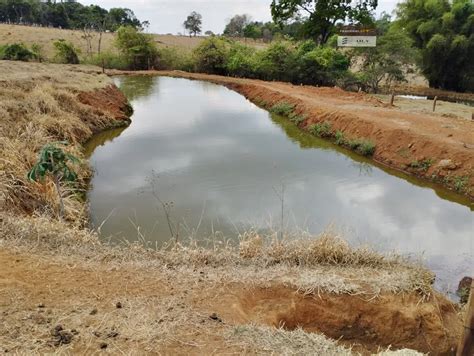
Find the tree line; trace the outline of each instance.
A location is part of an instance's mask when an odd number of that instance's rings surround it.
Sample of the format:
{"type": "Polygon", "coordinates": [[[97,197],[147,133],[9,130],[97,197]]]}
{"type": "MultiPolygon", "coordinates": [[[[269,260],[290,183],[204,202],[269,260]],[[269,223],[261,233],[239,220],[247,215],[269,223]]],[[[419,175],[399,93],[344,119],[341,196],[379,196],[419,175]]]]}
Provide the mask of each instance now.
{"type": "Polygon", "coordinates": [[[372,88],[378,88],[383,80],[402,81],[407,70],[413,70],[413,64],[417,65],[428,80],[431,87],[459,91],[474,91],[474,2],[470,0],[406,0],[398,4],[395,20],[385,13],[377,20],[374,15],[378,0],[338,1],[306,0],[272,0],[271,7],[273,21],[265,23],[252,21],[248,15],[236,15],[229,21],[224,30],[224,35],[233,37],[260,38],[270,41],[275,38],[290,38],[294,40],[303,40],[310,39],[322,47],[333,41],[341,25],[348,23],[376,28],[378,32],[378,47],[353,51],[359,55],[366,78],[372,88]]]}
{"type": "Polygon", "coordinates": [[[148,25],[148,21],[142,22],[137,18],[132,10],[125,8],[111,8],[109,11],[96,5],[85,6],[78,2],[73,0],[60,1],[22,0],[0,0],[0,22],[6,23],[32,25],[69,29],[80,29],[89,28],[101,31],[115,31],[121,26],[130,26],[136,28],[142,28],[148,25]]]}

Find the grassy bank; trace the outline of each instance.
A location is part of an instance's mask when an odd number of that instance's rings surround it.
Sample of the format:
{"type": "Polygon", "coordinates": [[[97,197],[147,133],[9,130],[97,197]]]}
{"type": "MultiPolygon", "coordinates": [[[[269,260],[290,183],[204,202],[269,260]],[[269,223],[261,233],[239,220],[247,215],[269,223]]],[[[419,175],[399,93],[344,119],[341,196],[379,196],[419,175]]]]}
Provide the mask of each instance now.
{"type": "MultiPolygon", "coordinates": [[[[37,159],[38,152],[45,144],[60,141],[68,142],[66,151],[82,159],[82,143],[98,131],[115,126],[128,124],[127,109],[127,100],[108,77],[97,74],[97,68],[81,66],[49,65],[32,63],[0,61],[0,71],[3,75],[0,79],[0,115],[2,119],[0,127],[0,154],[2,158],[0,162],[0,194],[2,198],[2,209],[10,212],[32,214],[38,211],[55,219],[59,202],[52,179],[47,179],[43,184],[28,181],[27,174],[37,159]]],[[[66,219],[72,221],[81,221],[87,216],[80,193],[86,188],[86,182],[92,172],[85,161],[77,166],[78,180],[74,187],[63,185],[66,219]]]]}
{"type": "Polygon", "coordinates": [[[67,151],[82,158],[82,143],[94,133],[109,127],[128,123],[126,99],[108,79],[92,67],[0,62],[0,71],[7,74],[0,79],[1,149],[0,270],[0,344],[3,352],[24,353],[92,353],[106,350],[112,353],[140,354],[149,353],[180,354],[241,353],[297,354],[306,351],[326,355],[382,352],[391,347],[397,349],[409,348],[424,352],[447,352],[454,348],[462,327],[459,307],[432,289],[433,274],[421,266],[397,256],[381,255],[368,248],[353,249],[333,231],[315,237],[298,235],[277,239],[275,235],[263,236],[251,232],[241,235],[238,245],[216,240],[204,247],[191,241],[159,247],[147,243],[111,245],[100,240],[96,233],[84,228],[86,204],[80,193],[85,189],[91,172],[86,160],[76,167],[79,179],[76,186],[63,186],[66,214],[64,222],[58,218],[58,198],[51,180],[35,183],[28,181],[25,176],[36,160],[38,152],[45,143],[68,140],[67,151]]]}

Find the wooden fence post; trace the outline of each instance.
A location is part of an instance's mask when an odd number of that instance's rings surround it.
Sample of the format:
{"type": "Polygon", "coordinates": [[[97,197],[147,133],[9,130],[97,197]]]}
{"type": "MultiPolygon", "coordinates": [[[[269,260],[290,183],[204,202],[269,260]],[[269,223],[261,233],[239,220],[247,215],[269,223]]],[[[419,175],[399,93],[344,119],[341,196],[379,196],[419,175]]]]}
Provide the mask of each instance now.
{"type": "Polygon", "coordinates": [[[470,293],[464,325],[463,335],[460,341],[457,352],[456,356],[470,356],[474,355],[474,278],[472,282],[471,281],[470,293]]]}
{"type": "Polygon", "coordinates": [[[393,106],[394,104],[395,95],[394,92],[391,93],[390,106],[393,106]]]}
{"type": "Polygon", "coordinates": [[[437,102],[438,97],[436,95],[433,102],[433,111],[434,113],[436,108],[437,102]]]}

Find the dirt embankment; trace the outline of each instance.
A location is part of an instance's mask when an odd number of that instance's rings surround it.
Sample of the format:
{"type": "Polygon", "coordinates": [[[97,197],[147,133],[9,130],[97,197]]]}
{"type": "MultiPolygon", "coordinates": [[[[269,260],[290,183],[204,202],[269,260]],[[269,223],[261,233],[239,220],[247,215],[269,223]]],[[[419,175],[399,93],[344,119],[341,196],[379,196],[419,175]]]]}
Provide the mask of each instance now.
{"type": "Polygon", "coordinates": [[[474,121],[452,115],[441,115],[412,112],[390,105],[363,93],[350,93],[337,88],[320,88],[308,86],[297,86],[286,83],[233,78],[210,75],[174,71],[170,72],[143,72],[142,74],[162,75],[208,81],[226,86],[240,93],[255,103],[269,109],[275,104],[284,102],[295,106],[294,113],[306,118],[297,124],[303,129],[308,129],[315,123],[329,122],[332,132],[341,131],[348,139],[363,139],[372,141],[376,146],[373,159],[380,163],[395,169],[429,180],[434,181],[460,193],[474,198],[474,121]]]}
{"type": "MultiPolygon", "coordinates": [[[[51,178],[42,183],[27,181],[27,173],[36,162],[38,153],[44,145],[60,141],[69,143],[62,148],[79,158],[83,157],[81,144],[87,140],[95,133],[111,127],[128,125],[131,112],[127,99],[108,77],[97,73],[97,68],[85,66],[52,65],[35,63],[0,61],[0,118],[0,154],[3,158],[0,162],[0,192],[1,204],[0,209],[21,214],[39,211],[53,215],[58,211],[59,201],[51,178]]],[[[65,186],[65,199],[66,218],[71,221],[86,219],[84,204],[65,186]]],[[[84,189],[91,172],[87,164],[83,163],[75,167],[78,177],[78,189],[84,189]]]]}
{"type": "MultiPolygon", "coordinates": [[[[435,355],[450,354],[454,351],[462,329],[460,308],[430,289],[423,270],[361,250],[351,250],[329,236],[307,242],[284,245],[278,243],[264,247],[252,240],[241,246],[240,251],[226,248],[212,250],[182,247],[164,250],[147,250],[137,246],[121,249],[103,245],[83,231],[64,230],[60,224],[38,219],[33,227],[28,227],[28,219],[17,221],[7,217],[0,227],[0,235],[9,234],[0,250],[0,351],[31,353],[58,353],[91,354],[105,349],[114,354],[274,354],[369,355],[390,348],[399,350],[407,348],[435,355]],[[302,260],[295,264],[294,257],[299,255],[302,260]]],[[[402,355],[414,355],[411,350],[402,355]]]]}

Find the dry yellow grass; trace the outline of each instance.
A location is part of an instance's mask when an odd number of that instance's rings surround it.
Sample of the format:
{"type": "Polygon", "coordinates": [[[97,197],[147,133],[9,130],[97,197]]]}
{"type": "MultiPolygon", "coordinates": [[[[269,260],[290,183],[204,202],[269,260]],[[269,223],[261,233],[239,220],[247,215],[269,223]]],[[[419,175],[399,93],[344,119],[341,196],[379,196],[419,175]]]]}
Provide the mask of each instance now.
{"type": "MultiPolygon", "coordinates": [[[[49,179],[42,183],[29,182],[25,176],[36,160],[39,151],[44,144],[59,141],[66,141],[70,143],[67,149],[76,156],[82,157],[82,148],[78,144],[91,136],[94,129],[109,127],[116,118],[106,111],[97,109],[81,103],[78,97],[78,93],[98,91],[112,84],[108,77],[96,74],[96,70],[91,67],[0,61],[0,119],[0,209],[19,213],[39,210],[54,216],[59,203],[54,184],[49,179]]],[[[78,198],[76,193],[64,188],[67,220],[80,220],[85,216],[84,205],[78,198]]],[[[78,190],[83,189],[85,185],[84,180],[91,175],[86,163],[77,167],[79,175],[78,190]]]]}
{"type": "MultiPolygon", "coordinates": [[[[14,25],[0,24],[0,45],[16,43],[21,42],[29,46],[35,44],[39,44],[43,49],[44,55],[49,59],[53,59],[55,52],[53,42],[59,39],[64,39],[71,42],[81,50],[83,56],[87,55],[87,42],[84,38],[83,32],[76,30],[68,30],[60,29],[14,25]]],[[[161,47],[173,47],[179,49],[190,51],[199,45],[206,37],[197,37],[166,35],[153,35],[158,46],[161,47]]],[[[114,45],[115,33],[104,33],[102,39],[101,47],[103,52],[117,52],[114,45]]],[[[99,41],[99,33],[92,33],[92,38],[91,43],[93,52],[97,53],[99,41]]],[[[249,40],[242,40],[242,42],[257,48],[264,48],[268,45],[260,41],[249,40]]]]}

